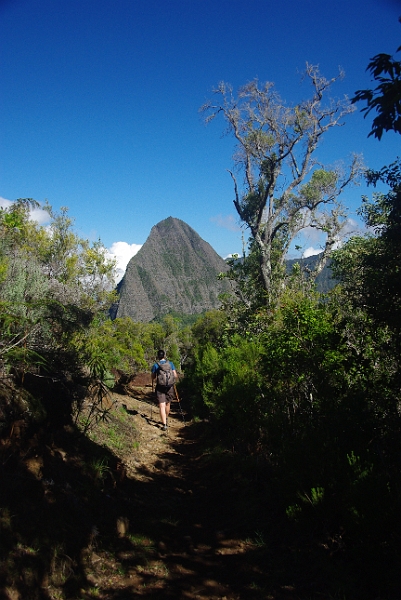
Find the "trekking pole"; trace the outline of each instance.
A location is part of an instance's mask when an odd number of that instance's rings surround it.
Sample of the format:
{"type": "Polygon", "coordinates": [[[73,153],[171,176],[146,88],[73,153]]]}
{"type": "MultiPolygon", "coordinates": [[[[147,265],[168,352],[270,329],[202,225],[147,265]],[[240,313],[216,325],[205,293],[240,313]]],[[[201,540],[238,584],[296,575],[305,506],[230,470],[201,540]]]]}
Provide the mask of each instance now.
{"type": "Polygon", "coordinates": [[[186,425],[185,418],[182,410],[181,403],[177,390],[175,383],[174,385],[174,389],[176,397],[177,402],[178,401],[181,413],[183,419],[184,425],[186,425]]]}
{"type": "Polygon", "coordinates": [[[151,405],[151,419],[152,421],[153,411],[153,393],[154,393],[153,391],[154,381],[152,377],[152,388],[151,405]]]}

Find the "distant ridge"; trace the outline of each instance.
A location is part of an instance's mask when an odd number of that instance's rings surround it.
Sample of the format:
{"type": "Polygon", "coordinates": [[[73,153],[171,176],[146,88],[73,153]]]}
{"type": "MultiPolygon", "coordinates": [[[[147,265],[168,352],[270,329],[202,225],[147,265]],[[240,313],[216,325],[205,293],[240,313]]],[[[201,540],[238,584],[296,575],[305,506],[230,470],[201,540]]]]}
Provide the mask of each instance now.
{"type": "Polygon", "coordinates": [[[121,297],[112,310],[112,318],[131,317],[134,321],[149,322],[171,312],[189,315],[196,314],[219,307],[220,303],[218,297],[222,292],[229,291],[230,287],[228,280],[218,280],[218,273],[228,271],[227,263],[186,223],[176,218],[169,217],[153,227],[148,238],[140,250],[129,262],[124,276],[117,288],[121,297]]]}
{"type": "MultiPolygon", "coordinates": [[[[321,293],[327,293],[334,288],[337,282],[333,277],[331,269],[331,260],[329,259],[323,269],[316,278],[315,282],[317,291],[321,293]]],[[[304,258],[290,259],[286,260],[286,270],[288,274],[291,273],[294,264],[298,263],[303,271],[312,272],[316,268],[319,258],[319,254],[304,258]]]]}

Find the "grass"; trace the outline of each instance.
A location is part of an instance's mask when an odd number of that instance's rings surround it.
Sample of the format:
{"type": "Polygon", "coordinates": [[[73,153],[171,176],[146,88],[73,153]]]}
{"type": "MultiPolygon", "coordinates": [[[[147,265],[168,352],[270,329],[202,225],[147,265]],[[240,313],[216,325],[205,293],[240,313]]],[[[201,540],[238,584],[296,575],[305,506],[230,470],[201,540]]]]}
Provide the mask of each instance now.
{"type": "Polygon", "coordinates": [[[139,548],[148,552],[153,552],[155,548],[155,545],[153,541],[147,537],[139,534],[128,534],[127,538],[131,543],[134,547],[139,548]]]}
{"type": "Polygon", "coordinates": [[[266,542],[264,538],[264,534],[260,531],[259,530],[255,531],[254,545],[259,548],[265,548],[266,546],[266,542]]]}
{"type": "MultiPolygon", "coordinates": [[[[123,407],[116,406],[109,411],[107,421],[101,421],[92,424],[90,429],[87,435],[90,440],[119,456],[122,457],[126,454],[139,449],[140,445],[137,436],[131,417],[123,407]]],[[[103,471],[107,469],[97,457],[92,465],[95,470],[103,471]]]]}
{"type": "Polygon", "coordinates": [[[103,482],[105,478],[107,473],[111,471],[108,465],[108,461],[106,457],[101,457],[99,458],[94,458],[90,461],[89,466],[89,472],[96,481],[103,482]]]}
{"type": "MultiPolygon", "coordinates": [[[[130,413],[115,404],[109,412],[106,419],[91,423],[88,430],[88,416],[83,412],[62,429],[50,423],[35,438],[17,442],[12,450],[7,446],[7,453],[0,453],[0,474],[2,481],[0,488],[0,589],[8,589],[7,597],[39,599],[39,588],[45,584],[47,600],[61,600],[69,597],[88,599],[103,596],[94,582],[90,588],[85,577],[93,570],[103,585],[106,578],[125,577],[127,568],[118,558],[119,549],[127,540],[116,539],[115,501],[110,499],[115,495],[115,488],[122,482],[120,465],[139,448],[139,439],[130,413]],[[25,459],[41,465],[37,472],[27,469],[25,459]],[[92,556],[97,557],[94,564],[92,556]]],[[[141,541],[135,538],[130,550],[139,562],[151,556],[154,551],[154,543],[147,538],[141,541]]]]}

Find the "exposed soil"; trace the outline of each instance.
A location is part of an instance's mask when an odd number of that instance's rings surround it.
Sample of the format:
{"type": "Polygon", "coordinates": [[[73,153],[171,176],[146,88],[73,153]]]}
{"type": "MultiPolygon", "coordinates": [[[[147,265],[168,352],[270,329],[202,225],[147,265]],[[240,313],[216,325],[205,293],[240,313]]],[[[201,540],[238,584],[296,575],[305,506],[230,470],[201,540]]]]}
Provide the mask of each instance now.
{"type": "MultiPolygon", "coordinates": [[[[216,460],[210,461],[210,455],[200,443],[202,424],[189,423],[185,404],[173,403],[167,433],[162,431],[149,374],[144,374],[135,378],[126,389],[126,395],[113,394],[113,407],[104,423],[99,423],[87,438],[78,435],[72,424],[53,431],[42,431],[20,443],[18,427],[12,429],[8,440],[3,440],[1,458],[1,539],[0,598],[5,600],[101,598],[105,600],[158,597],[192,599],[295,598],[290,581],[275,584],[263,568],[264,543],[255,528],[258,518],[241,499],[251,493],[243,476],[236,478],[224,453],[216,460]]],[[[253,484],[252,473],[247,484],[253,484]]]]}
{"type": "Polygon", "coordinates": [[[34,437],[16,453],[2,444],[1,532],[0,600],[34,600],[163,598],[223,600],[262,599],[272,600],[327,599],[337,597],[326,593],[341,569],[320,569],[327,557],[335,562],[342,540],[328,540],[326,546],[315,544],[312,531],[298,539],[287,535],[285,518],[275,506],[274,490],[265,464],[261,467],[256,458],[239,456],[232,452],[213,453],[204,445],[206,424],[189,422],[185,401],[173,403],[167,433],[162,431],[148,373],[132,381],[125,394],[113,394],[113,408],[105,423],[99,423],[88,438],[77,437],[72,425],[34,437]]]}
{"type": "Polygon", "coordinates": [[[243,537],[244,518],[237,522],[237,507],[231,496],[238,493],[238,482],[211,470],[207,456],[200,444],[199,436],[202,426],[187,422],[186,412],[178,402],[172,405],[167,433],[162,431],[157,407],[153,403],[148,375],[142,375],[130,383],[130,396],[114,396],[114,400],[125,407],[132,420],[136,450],[124,457],[125,481],[122,487],[126,490],[133,484],[135,490],[132,506],[121,519],[123,549],[117,553],[121,573],[116,575],[114,560],[106,569],[104,554],[95,569],[91,580],[97,585],[102,598],[161,597],[193,599],[288,598],[295,598],[290,585],[281,589],[279,595],[268,593],[259,584],[266,579],[256,558],[261,541],[243,537]]]}

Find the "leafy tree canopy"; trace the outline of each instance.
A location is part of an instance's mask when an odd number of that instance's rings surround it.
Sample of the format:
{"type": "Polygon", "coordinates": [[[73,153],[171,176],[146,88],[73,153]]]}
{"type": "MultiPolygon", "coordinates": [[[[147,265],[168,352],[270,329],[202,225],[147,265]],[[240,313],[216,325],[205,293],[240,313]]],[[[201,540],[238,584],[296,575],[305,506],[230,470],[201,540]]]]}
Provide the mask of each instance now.
{"type": "MultiPolygon", "coordinates": [[[[373,57],[368,65],[367,70],[372,74],[373,78],[378,84],[375,89],[370,89],[358,90],[352,100],[352,103],[361,102],[366,102],[366,106],[362,109],[365,119],[372,110],[377,114],[373,121],[371,130],[369,136],[373,135],[380,140],[384,131],[388,131],[392,130],[401,134],[401,61],[397,60],[391,55],[384,53],[379,53],[373,57]]],[[[401,52],[401,46],[397,48],[396,53],[401,52]]]]}

